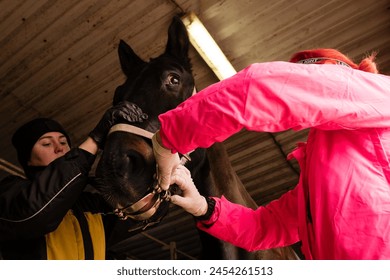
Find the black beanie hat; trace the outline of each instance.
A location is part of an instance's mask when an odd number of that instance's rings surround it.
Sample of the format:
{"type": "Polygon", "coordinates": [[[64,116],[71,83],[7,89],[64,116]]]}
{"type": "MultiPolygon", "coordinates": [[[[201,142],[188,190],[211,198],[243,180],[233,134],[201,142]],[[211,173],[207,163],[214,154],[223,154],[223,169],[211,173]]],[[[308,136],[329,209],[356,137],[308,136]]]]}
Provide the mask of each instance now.
{"type": "Polygon", "coordinates": [[[30,160],[32,148],[41,136],[49,132],[59,132],[63,134],[67,139],[69,146],[71,146],[70,138],[61,125],[57,122],[51,119],[45,118],[37,118],[22,125],[14,134],[12,138],[12,144],[16,149],[19,163],[20,163],[25,171],[26,171],[28,161],[30,160]]]}

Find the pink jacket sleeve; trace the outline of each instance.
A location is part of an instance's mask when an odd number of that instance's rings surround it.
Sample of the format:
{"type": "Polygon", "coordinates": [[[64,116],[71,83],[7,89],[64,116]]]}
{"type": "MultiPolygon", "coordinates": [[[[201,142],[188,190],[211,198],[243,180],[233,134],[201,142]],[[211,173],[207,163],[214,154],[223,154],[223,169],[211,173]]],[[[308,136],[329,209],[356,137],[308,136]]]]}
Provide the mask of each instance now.
{"type": "Polygon", "coordinates": [[[207,148],[216,142],[220,142],[244,128],[257,131],[274,132],[286,130],[291,128],[297,130],[312,127],[323,129],[350,129],[366,127],[390,127],[390,78],[384,75],[368,73],[338,65],[307,65],[284,62],[271,62],[254,64],[241,71],[232,77],[212,85],[199,92],[176,108],[159,116],[161,124],[160,133],[163,145],[173,151],[185,153],[199,147],[207,148]]]}
{"type": "Polygon", "coordinates": [[[236,204],[230,202],[223,197],[220,199],[215,197],[216,205],[213,214],[209,220],[205,222],[198,222],[197,225],[201,230],[205,231],[219,239],[226,241],[234,245],[250,251],[267,249],[288,246],[299,241],[298,229],[297,196],[297,190],[295,189],[283,195],[280,199],[273,201],[266,206],[261,206],[255,210],[236,204]]]}

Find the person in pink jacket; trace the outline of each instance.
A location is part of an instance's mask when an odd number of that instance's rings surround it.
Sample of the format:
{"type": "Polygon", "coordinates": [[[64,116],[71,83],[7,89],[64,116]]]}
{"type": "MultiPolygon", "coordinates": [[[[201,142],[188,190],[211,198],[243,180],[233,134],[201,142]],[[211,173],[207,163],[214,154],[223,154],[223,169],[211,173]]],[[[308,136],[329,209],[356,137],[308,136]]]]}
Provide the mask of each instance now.
{"type": "Polygon", "coordinates": [[[207,87],[183,103],[175,109],[160,115],[161,128],[153,137],[154,152],[158,166],[158,180],[162,189],[168,189],[170,184],[177,183],[183,191],[183,196],[173,195],[170,200],[198,218],[198,227],[214,236],[250,251],[286,246],[301,241],[305,259],[390,259],[390,77],[378,73],[372,56],[366,58],[358,65],[337,50],[329,49],[317,49],[300,52],[294,55],[289,62],[274,62],[253,64],[232,77],[207,87]],[[301,143],[288,157],[298,159],[301,171],[298,185],[275,201],[254,210],[230,202],[223,198],[207,198],[200,196],[186,168],[179,165],[177,152],[184,154],[199,147],[207,148],[214,143],[224,140],[243,128],[256,131],[273,132],[311,128],[306,143],[301,143]]]}

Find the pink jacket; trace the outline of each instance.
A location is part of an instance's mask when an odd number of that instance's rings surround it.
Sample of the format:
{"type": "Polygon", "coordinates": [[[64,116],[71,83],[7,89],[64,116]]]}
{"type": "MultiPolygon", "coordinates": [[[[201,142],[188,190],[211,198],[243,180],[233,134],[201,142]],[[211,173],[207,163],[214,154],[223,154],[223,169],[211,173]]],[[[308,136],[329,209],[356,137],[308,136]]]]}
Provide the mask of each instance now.
{"type": "Polygon", "coordinates": [[[301,170],[299,183],[294,189],[266,206],[261,206],[256,211],[228,202],[225,198],[217,199],[216,209],[208,223],[198,223],[198,227],[217,237],[249,250],[256,250],[289,245],[301,240],[303,253],[307,259],[390,259],[390,78],[384,75],[368,73],[338,65],[306,65],[281,62],[253,64],[230,78],[204,89],[175,109],[160,116],[162,144],[174,151],[185,153],[199,147],[208,147],[217,141],[222,141],[243,128],[250,130],[272,132],[294,129],[311,128],[306,143],[301,143],[290,155],[298,160],[301,170]]]}

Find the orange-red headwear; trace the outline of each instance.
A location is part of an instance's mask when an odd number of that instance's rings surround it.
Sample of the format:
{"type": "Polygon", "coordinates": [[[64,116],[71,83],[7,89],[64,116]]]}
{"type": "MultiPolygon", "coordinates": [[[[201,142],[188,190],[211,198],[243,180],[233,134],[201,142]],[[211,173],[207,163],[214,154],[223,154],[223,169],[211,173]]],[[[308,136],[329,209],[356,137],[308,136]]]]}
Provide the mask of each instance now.
{"type": "Polygon", "coordinates": [[[339,51],[334,49],[315,49],[311,50],[307,50],[301,51],[296,53],[291,57],[290,62],[296,63],[313,64],[337,64],[347,66],[351,68],[373,73],[379,73],[377,69],[376,63],[374,61],[376,55],[375,53],[365,58],[361,61],[359,65],[355,64],[350,58],[343,54],[339,51]]]}

